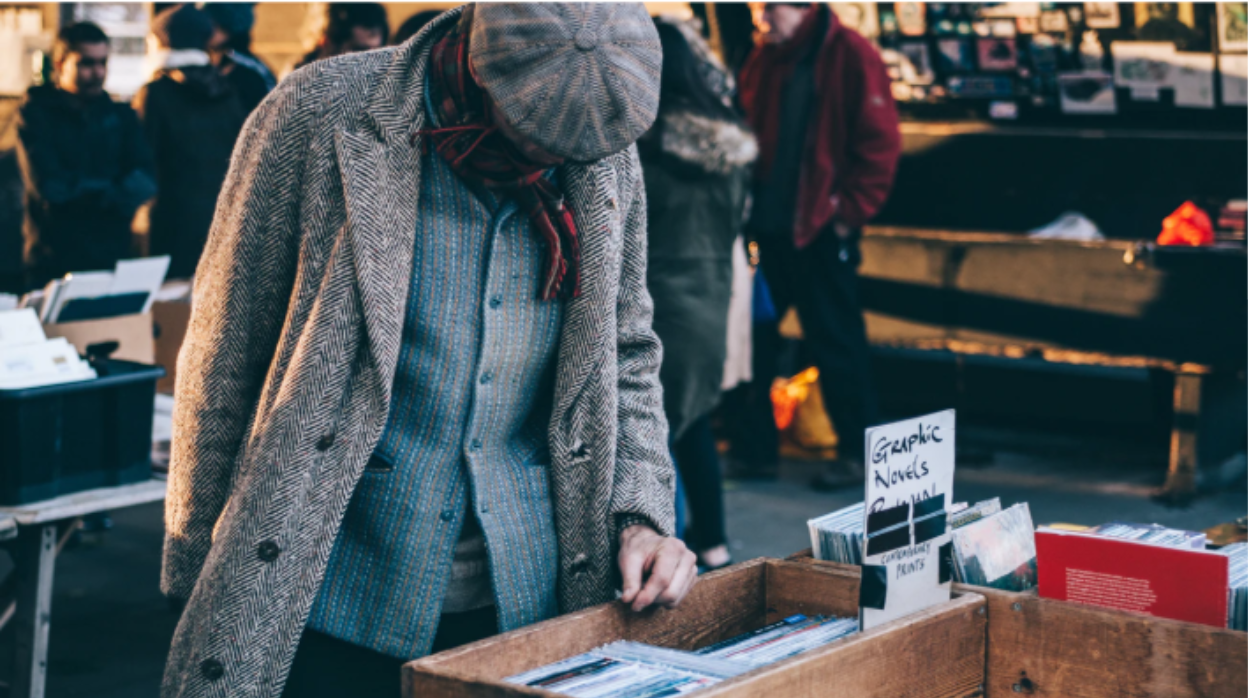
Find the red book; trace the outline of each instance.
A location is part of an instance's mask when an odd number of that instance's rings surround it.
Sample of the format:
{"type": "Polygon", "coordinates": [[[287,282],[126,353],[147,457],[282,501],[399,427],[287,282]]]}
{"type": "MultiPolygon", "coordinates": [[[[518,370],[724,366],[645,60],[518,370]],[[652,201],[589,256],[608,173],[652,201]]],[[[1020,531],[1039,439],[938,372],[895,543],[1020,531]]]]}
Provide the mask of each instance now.
{"type": "Polygon", "coordinates": [[[1178,548],[1050,529],[1041,529],[1035,534],[1039,595],[1043,597],[1148,614],[1159,617],[1227,628],[1229,583],[1229,558],[1211,551],[1178,548]]]}

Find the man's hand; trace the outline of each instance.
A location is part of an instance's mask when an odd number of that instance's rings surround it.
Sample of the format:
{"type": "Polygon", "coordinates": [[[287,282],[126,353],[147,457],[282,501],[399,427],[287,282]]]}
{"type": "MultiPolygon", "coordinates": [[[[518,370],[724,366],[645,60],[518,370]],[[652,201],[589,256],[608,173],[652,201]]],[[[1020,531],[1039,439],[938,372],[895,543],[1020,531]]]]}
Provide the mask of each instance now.
{"type": "Polygon", "coordinates": [[[670,608],[676,607],[697,581],[696,557],[679,539],[662,536],[646,525],[634,525],[622,531],[618,561],[623,581],[621,601],[631,605],[633,611],[640,611],[654,604],[670,608]]]}

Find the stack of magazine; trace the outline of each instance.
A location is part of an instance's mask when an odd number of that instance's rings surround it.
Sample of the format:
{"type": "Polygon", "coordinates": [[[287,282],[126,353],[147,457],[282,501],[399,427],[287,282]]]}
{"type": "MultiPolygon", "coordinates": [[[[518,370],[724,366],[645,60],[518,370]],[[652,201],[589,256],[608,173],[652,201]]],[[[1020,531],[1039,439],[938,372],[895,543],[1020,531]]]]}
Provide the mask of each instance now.
{"type": "Polygon", "coordinates": [[[724,659],[754,667],[761,666],[793,656],[856,632],[858,628],[858,619],[820,616],[808,617],[798,614],[752,632],[744,634],[698,651],[699,655],[724,659]]]}
{"type": "Polygon", "coordinates": [[[796,615],[760,629],[693,652],[662,648],[629,641],[615,642],[583,654],[507,678],[507,682],[551,691],[580,698],[655,698],[685,694],[770,663],[792,656],[856,632],[858,625],[857,620],[815,616],[796,615]]]}
{"type": "MultiPolygon", "coordinates": [[[[1034,587],[1037,579],[1034,527],[1027,503],[1020,503],[1003,511],[998,497],[970,505],[954,504],[947,515],[951,533],[954,577],[958,582],[1021,592],[1034,587]]],[[[813,554],[816,559],[856,565],[862,565],[864,503],[859,503],[808,521],[813,554]]]]}
{"type": "Polygon", "coordinates": [[[813,554],[816,559],[855,565],[862,565],[863,530],[865,506],[862,502],[808,521],[813,554]]]}
{"type": "Polygon", "coordinates": [[[1248,542],[1240,542],[1220,548],[1217,553],[1225,555],[1229,558],[1229,581],[1230,593],[1228,613],[1228,627],[1235,630],[1248,631],[1248,542]]]}
{"type": "Polygon", "coordinates": [[[1023,591],[1036,587],[1037,573],[1034,527],[1027,502],[1001,510],[999,500],[995,499],[982,502],[963,511],[996,509],[994,512],[963,519],[952,532],[952,556],[954,578],[961,583],[1014,591],[1023,591]]]}
{"type": "Polygon", "coordinates": [[[1168,528],[1157,524],[1147,524],[1112,522],[1092,528],[1086,532],[1089,534],[1166,546],[1199,550],[1204,550],[1207,545],[1207,536],[1203,533],[1168,528]]]}

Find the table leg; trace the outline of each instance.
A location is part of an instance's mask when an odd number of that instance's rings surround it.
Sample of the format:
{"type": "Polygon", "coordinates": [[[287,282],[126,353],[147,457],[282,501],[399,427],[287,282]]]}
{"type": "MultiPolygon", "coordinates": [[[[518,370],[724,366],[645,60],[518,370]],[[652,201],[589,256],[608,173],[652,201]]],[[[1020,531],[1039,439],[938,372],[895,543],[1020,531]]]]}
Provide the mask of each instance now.
{"type": "Polygon", "coordinates": [[[1197,443],[1203,374],[1179,371],[1175,373],[1174,411],[1169,464],[1166,482],[1158,497],[1162,501],[1169,504],[1184,505],[1190,502],[1196,494],[1197,458],[1197,443]]]}
{"type": "Polygon", "coordinates": [[[16,541],[15,570],[17,586],[16,613],[14,619],[16,638],[13,688],[11,698],[43,698],[45,692],[54,564],[57,551],[57,527],[55,523],[47,523],[22,533],[16,541]]]}

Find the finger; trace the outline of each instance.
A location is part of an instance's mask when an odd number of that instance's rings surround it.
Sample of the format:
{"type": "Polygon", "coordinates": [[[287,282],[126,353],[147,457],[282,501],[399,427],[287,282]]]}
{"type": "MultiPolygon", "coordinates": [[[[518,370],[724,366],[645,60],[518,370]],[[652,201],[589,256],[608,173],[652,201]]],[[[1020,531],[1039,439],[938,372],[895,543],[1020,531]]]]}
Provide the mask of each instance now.
{"type": "Polygon", "coordinates": [[[622,580],[622,588],[621,600],[625,603],[631,603],[641,589],[643,576],[647,569],[652,563],[649,559],[652,555],[653,548],[644,541],[639,542],[634,539],[629,539],[622,547],[619,554],[619,564],[622,580]]]}
{"type": "Polygon", "coordinates": [[[668,587],[682,559],[682,555],[673,550],[671,546],[660,544],[653,560],[649,576],[644,586],[633,602],[633,611],[640,611],[653,604],[658,595],[668,587]]]}
{"type": "Polygon", "coordinates": [[[687,551],[684,556],[668,588],[656,598],[656,603],[668,608],[675,608],[680,604],[696,582],[697,577],[696,560],[696,555],[687,551]]]}

